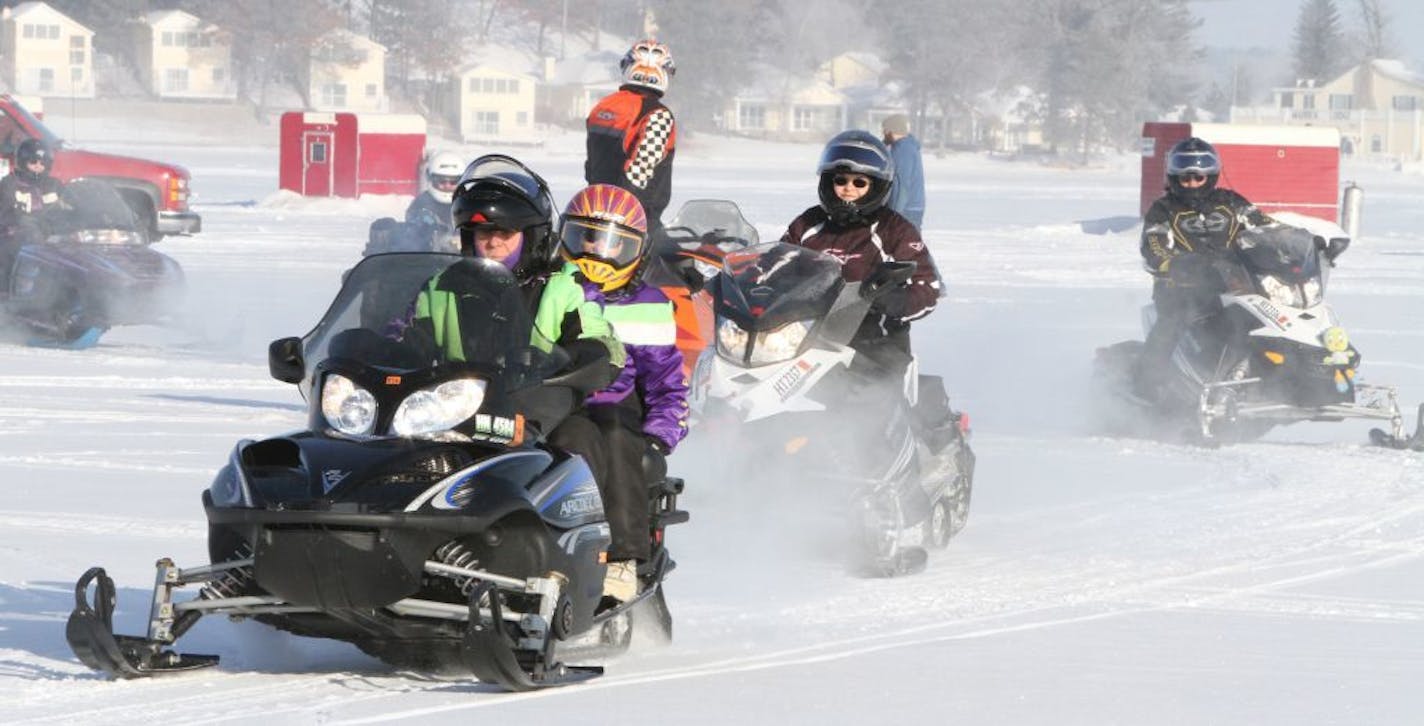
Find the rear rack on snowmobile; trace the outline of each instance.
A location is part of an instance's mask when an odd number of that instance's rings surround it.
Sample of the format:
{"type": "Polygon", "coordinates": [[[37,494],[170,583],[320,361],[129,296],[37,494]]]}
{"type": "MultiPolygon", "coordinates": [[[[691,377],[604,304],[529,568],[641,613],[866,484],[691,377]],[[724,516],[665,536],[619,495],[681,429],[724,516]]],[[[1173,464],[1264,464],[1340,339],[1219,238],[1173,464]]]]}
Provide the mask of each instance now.
{"type": "Polygon", "coordinates": [[[1210,441],[1218,439],[1214,426],[1219,422],[1233,422],[1245,419],[1271,420],[1288,422],[1311,421],[1337,421],[1349,418],[1390,421],[1391,432],[1387,434],[1380,430],[1381,435],[1400,441],[1408,441],[1404,431],[1403,416],[1397,402],[1397,395],[1394,387],[1368,384],[1355,384],[1357,401],[1353,403],[1336,403],[1305,407],[1279,403],[1263,403],[1241,402],[1235,393],[1238,389],[1263,382],[1261,378],[1247,378],[1239,380],[1205,383],[1199,395],[1198,414],[1201,434],[1204,440],[1210,441]],[[1225,396],[1214,395],[1223,391],[1229,394],[1225,396]]]}

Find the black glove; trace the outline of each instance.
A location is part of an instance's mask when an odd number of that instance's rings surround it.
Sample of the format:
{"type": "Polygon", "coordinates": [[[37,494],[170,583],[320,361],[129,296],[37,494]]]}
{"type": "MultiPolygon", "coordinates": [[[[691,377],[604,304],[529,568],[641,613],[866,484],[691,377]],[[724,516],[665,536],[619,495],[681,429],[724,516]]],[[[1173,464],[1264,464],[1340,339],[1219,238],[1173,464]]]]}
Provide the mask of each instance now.
{"type": "Polygon", "coordinates": [[[671,451],[667,444],[659,438],[651,435],[645,435],[644,438],[647,444],[648,448],[665,457],[669,455],[671,451]]]}
{"type": "Polygon", "coordinates": [[[871,311],[878,314],[897,319],[905,316],[905,311],[909,303],[909,286],[901,285],[883,293],[872,302],[871,311]]]}

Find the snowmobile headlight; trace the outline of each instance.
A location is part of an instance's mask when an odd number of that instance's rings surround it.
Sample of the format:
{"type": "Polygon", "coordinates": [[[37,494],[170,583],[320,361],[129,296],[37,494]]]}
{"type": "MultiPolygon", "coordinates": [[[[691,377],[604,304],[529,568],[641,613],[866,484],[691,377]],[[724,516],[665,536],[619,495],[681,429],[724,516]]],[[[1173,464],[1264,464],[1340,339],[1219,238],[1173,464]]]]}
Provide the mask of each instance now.
{"type": "Polygon", "coordinates": [[[1296,286],[1286,283],[1274,275],[1263,275],[1260,279],[1261,285],[1268,298],[1275,304],[1297,308],[1304,307],[1304,301],[1300,292],[1296,286]]]}
{"type": "Polygon", "coordinates": [[[399,436],[407,437],[444,432],[464,422],[476,414],[483,402],[487,385],[485,381],[475,378],[462,378],[441,383],[433,387],[422,389],[407,396],[397,409],[392,425],[392,431],[399,436]]]}
{"type": "Polygon", "coordinates": [[[327,375],[323,383],[321,398],[321,410],[327,422],[339,431],[349,435],[365,435],[371,432],[376,421],[377,402],[372,394],[346,377],[339,374],[332,373],[327,375]]]}
{"type": "Polygon", "coordinates": [[[76,232],[76,241],[82,244],[115,245],[127,245],[138,244],[140,241],[135,233],[127,230],[117,229],[93,229],[76,232]]]}
{"type": "Polygon", "coordinates": [[[812,321],[793,321],[773,330],[759,333],[752,351],[750,362],[754,365],[763,365],[785,361],[795,357],[811,328],[812,321]]]}
{"type": "Polygon", "coordinates": [[[730,319],[723,318],[717,322],[717,351],[725,358],[740,365],[745,355],[746,347],[750,339],[750,334],[730,319]]]}
{"type": "Polygon", "coordinates": [[[1304,299],[1304,307],[1311,307],[1317,305],[1321,302],[1323,292],[1321,283],[1319,278],[1312,278],[1303,282],[1301,286],[1304,299]]]}

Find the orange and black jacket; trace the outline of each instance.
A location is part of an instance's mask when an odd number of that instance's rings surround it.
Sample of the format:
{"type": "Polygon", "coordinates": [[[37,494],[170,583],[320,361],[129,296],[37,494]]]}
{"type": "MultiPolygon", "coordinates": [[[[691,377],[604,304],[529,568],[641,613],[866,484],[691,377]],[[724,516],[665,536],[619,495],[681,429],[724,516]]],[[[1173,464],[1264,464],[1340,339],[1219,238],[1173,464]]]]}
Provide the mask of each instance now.
{"type": "Polygon", "coordinates": [[[671,112],[661,101],[659,93],[636,86],[626,85],[599,102],[591,111],[587,119],[587,156],[585,168],[586,182],[610,184],[629,190],[639,199],[652,225],[657,226],[670,198],[672,169],[676,138],[675,120],[671,112]]]}

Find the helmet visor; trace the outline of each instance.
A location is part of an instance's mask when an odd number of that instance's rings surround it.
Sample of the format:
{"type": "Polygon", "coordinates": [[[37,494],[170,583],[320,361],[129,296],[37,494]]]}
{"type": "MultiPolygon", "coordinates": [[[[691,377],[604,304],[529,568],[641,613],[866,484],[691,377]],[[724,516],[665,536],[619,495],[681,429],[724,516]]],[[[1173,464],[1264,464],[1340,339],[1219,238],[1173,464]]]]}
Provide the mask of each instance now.
{"type": "Polygon", "coordinates": [[[887,178],[891,162],[879,150],[857,144],[839,144],[827,149],[823,155],[819,166],[818,173],[841,171],[855,172],[882,179],[887,178]]]}
{"type": "Polygon", "coordinates": [[[569,258],[595,258],[608,262],[619,269],[632,264],[641,257],[645,237],[632,230],[612,222],[575,218],[564,221],[561,233],[561,243],[569,258]]]}
{"type": "Polygon", "coordinates": [[[511,191],[521,195],[530,200],[539,200],[543,195],[542,183],[525,166],[508,157],[492,155],[477,159],[468,166],[459,180],[460,186],[478,183],[489,183],[507,187],[511,191]]]}
{"type": "Polygon", "coordinates": [[[1220,173],[1220,164],[1216,155],[1206,151],[1193,150],[1172,153],[1169,157],[1167,167],[1167,174],[1173,176],[1191,173],[1206,176],[1220,173]]]}

